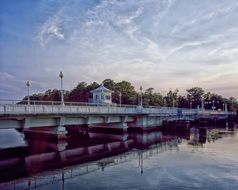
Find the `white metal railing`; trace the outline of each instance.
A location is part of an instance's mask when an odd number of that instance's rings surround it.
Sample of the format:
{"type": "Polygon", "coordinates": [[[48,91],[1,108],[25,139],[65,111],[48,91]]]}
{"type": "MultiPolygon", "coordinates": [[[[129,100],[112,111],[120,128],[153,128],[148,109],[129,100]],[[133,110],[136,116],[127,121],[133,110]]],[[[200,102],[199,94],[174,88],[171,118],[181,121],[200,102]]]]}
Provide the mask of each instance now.
{"type": "MultiPolygon", "coordinates": [[[[0,105],[33,105],[61,105],[61,101],[46,101],[30,100],[29,102],[26,100],[16,100],[4,99],[0,99],[0,105]]],[[[114,107],[119,107],[119,106],[119,104],[114,104],[116,103],[110,104],[96,103],[78,102],[64,102],[64,105],[67,106],[104,106],[109,107],[107,106],[114,107]]],[[[122,104],[120,107],[138,107],[135,105],[130,105],[122,104]]]]}
{"type": "Polygon", "coordinates": [[[61,102],[53,101],[31,101],[29,102],[25,100],[24,101],[20,100],[0,100],[0,114],[55,114],[60,114],[58,113],[65,114],[76,114],[80,113],[91,114],[111,114],[115,113],[120,114],[150,114],[173,115],[178,115],[178,110],[181,110],[182,115],[188,115],[201,114],[212,115],[217,114],[215,115],[235,114],[232,112],[226,113],[222,111],[203,110],[172,107],[157,107],[153,106],[139,107],[136,105],[129,105],[107,104],[84,103],[80,102],[65,102],[64,105],[61,105],[61,102]]]}

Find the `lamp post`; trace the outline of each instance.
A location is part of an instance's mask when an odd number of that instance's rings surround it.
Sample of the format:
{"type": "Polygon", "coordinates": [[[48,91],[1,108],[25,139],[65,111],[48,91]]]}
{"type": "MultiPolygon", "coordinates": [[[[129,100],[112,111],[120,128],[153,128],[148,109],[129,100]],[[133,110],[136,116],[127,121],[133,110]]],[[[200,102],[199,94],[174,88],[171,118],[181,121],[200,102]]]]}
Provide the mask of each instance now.
{"type": "Polygon", "coordinates": [[[63,90],[63,73],[61,72],[60,71],[59,75],[61,82],[61,104],[63,107],[64,103],[63,90]]]}
{"type": "Polygon", "coordinates": [[[141,94],[140,101],[140,105],[142,108],[143,104],[142,95],[142,91],[143,89],[141,85],[140,88],[140,96],[141,94]]]}
{"type": "Polygon", "coordinates": [[[29,94],[30,88],[30,84],[31,86],[30,81],[28,81],[26,82],[27,90],[27,104],[30,105],[30,94],[29,96],[30,92],[29,94]]]}
{"type": "Polygon", "coordinates": [[[191,99],[189,103],[190,107],[191,110],[193,107],[193,99],[191,99]]]}
{"type": "Polygon", "coordinates": [[[224,110],[227,115],[228,112],[228,106],[226,102],[225,105],[225,110],[224,110]]]}
{"type": "Polygon", "coordinates": [[[225,113],[225,104],[223,102],[222,106],[223,104],[223,110],[225,113]]]}
{"type": "Polygon", "coordinates": [[[166,107],[165,97],[163,97],[163,107],[166,107]]]}
{"type": "Polygon", "coordinates": [[[201,102],[201,108],[203,111],[205,107],[204,106],[204,97],[202,97],[201,102]]]}
{"type": "Polygon", "coordinates": [[[122,95],[120,91],[119,94],[119,104],[121,108],[121,97],[122,95]]]}
{"type": "Polygon", "coordinates": [[[215,108],[215,100],[213,98],[212,103],[212,109],[214,112],[215,108]]]}

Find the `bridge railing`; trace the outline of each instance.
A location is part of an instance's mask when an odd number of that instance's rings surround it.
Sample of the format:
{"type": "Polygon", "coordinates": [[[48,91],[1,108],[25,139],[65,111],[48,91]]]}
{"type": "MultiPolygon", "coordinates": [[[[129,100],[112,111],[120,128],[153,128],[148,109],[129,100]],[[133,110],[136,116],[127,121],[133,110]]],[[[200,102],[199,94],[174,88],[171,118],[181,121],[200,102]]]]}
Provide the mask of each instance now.
{"type": "Polygon", "coordinates": [[[124,107],[120,107],[92,106],[71,106],[51,105],[0,105],[0,113],[19,114],[28,114],[51,113],[56,113],[56,114],[60,113],[64,114],[69,113],[69,114],[84,113],[137,113],[137,109],[135,108],[124,107]]]}
{"type": "Polygon", "coordinates": [[[150,106],[140,107],[136,105],[132,105],[104,104],[100,104],[80,102],[64,102],[64,105],[61,105],[61,102],[57,101],[36,101],[32,100],[29,102],[26,100],[0,100],[0,114],[35,114],[46,113],[44,114],[51,113],[56,114],[60,113],[64,114],[67,113],[71,114],[82,113],[107,113],[138,114],[138,113],[145,114],[149,114],[172,115],[178,115],[178,110],[181,110],[182,115],[206,114],[212,115],[213,114],[234,114],[232,113],[226,113],[222,111],[203,110],[199,109],[178,108],[176,107],[162,107],[150,106]]]}
{"type": "Polygon", "coordinates": [[[113,104],[97,104],[93,103],[75,102],[64,102],[64,106],[61,105],[61,102],[57,101],[36,101],[32,100],[28,102],[27,100],[0,100],[0,113],[33,113],[31,114],[38,113],[129,113],[134,114],[132,113],[151,114],[156,114],[177,115],[177,108],[167,107],[163,107],[147,106],[142,108],[135,105],[129,105],[121,104],[123,105],[113,104]]]}
{"type": "Polygon", "coordinates": [[[106,104],[78,102],[64,102],[64,105],[61,105],[61,102],[57,101],[36,101],[32,100],[28,102],[27,100],[4,100],[0,99],[0,113],[9,114],[27,114],[48,113],[81,113],[137,113],[138,109],[136,105],[124,105],[124,104],[119,106],[118,104],[106,104]]]}
{"type": "MultiPolygon", "coordinates": [[[[61,105],[61,101],[48,101],[30,100],[29,102],[26,100],[16,100],[0,99],[0,105],[52,105],[61,105]]],[[[96,103],[80,102],[64,102],[64,106],[97,106],[114,107],[127,107],[133,108],[137,107],[136,105],[132,105],[122,104],[121,105],[113,103],[113,104],[100,103],[96,103]]]]}

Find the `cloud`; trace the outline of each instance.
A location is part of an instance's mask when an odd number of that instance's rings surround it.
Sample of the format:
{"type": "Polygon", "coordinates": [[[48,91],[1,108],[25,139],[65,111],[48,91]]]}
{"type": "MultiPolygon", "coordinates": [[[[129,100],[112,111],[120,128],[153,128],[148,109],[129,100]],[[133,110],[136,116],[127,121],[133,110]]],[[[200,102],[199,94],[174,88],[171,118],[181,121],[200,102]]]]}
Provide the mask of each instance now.
{"type": "MultiPolygon", "coordinates": [[[[22,98],[26,95],[27,90],[26,85],[27,80],[24,79],[26,78],[22,78],[18,76],[15,76],[7,72],[0,72],[0,98],[3,99],[8,99],[13,97],[15,98],[17,97],[21,99],[22,98]]],[[[38,92],[39,88],[41,91],[45,87],[43,83],[38,81],[31,80],[30,82],[31,84],[30,91],[31,93],[38,92]]]]}
{"type": "Polygon", "coordinates": [[[62,22],[59,16],[55,15],[51,17],[50,17],[43,25],[40,29],[39,33],[37,37],[39,40],[41,45],[43,46],[45,45],[55,38],[55,39],[62,40],[66,37],[65,36],[63,32],[62,26],[62,22]]]}
{"type": "Polygon", "coordinates": [[[14,93],[19,92],[22,90],[21,87],[21,85],[18,85],[23,81],[16,80],[18,79],[14,76],[6,72],[0,72],[0,89],[1,93],[0,94],[2,94],[6,96],[4,97],[0,97],[2,98],[6,98],[10,96],[11,97],[14,93]]]}
{"type": "MultiPolygon", "coordinates": [[[[237,82],[230,70],[238,74],[238,54],[237,50],[238,38],[238,26],[235,19],[238,15],[236,0],[220,1],[212,0],[208,2],[199,1],[191,2],[184,0],[132,0],[128,1],[120,0],[111,0],[89,1],[80,0],[64,1],[45,1],[40,11],[40,19],[31,31],[37,30],[37,44],[23,44],[21,49],[14,48],[14,56],[10,57],[3,54],[2,59],[7,64],[12,63],[11,69],[6,69],[7,73],[15,73],[18,80],[22,80],[25,86],[25,78],[35,81],[36,90],[43,91],[52,88],[58,87],[58,72],[62,70],[65,74],[64,85],[66,89],[71,89],[80,81],[84,80],[89,83],[95,81],[100,82],[107,77],[118,81],[123,80],[131,81],[136,86],[153,87],[158,91],[163,91],[173,88],[185,89],[190,87],[199,85],[208,89],[217,85],[226,86],[230,82],[234,86],[237,82]],[[35,72],[28,72],[35,68],[35,72]],[[226,74],[226,78],[219,77],[226,74]],[[16,73],[17,68],[22,68],[16,73]],[[228,81],[225,84],[222,80],[228,81]]],[[[231,89],[230,93],[238,92],[231,89]]],[[[12,84],[19,84],[15,80],[12,84]]]]}
{"type": "MultiPolygon", "coordinates": [[[[188,21],[179,22],[170,33],[172,35],[180,32],[193,27],[193,26],[197,27],[199,25],[209,22],[218,18],[219,17],[223,17],[227,15],[225,14],[229,14],[233,11],[236,11],[238,5],[237,3],[235,4],[231,3],[230,5],[226,5],[226,4],[221,3],[216,5],[217,7],[212,6],[212,7],[208,13],[207,8],[203,9],[205,10],[200,10],[194,13],[192,12],[193,17],[194,18],[188,21]],[[195,19],[194,17],[195,15],[195,19]]],[[[186,19],[188,18],[186,17],[185,17],[186,19]]],[[[193,10],[192,8],[191,10],[193,10]]],[[[208,6],[209,8],[209,5],[208,6]]]]}
{"type": "MultiPolygon", "coordinates": [[[[148,85],[153,81],[159,80],[162,84],[154,84],[158,89],[172,87],[183,87],[199,83],[199,81],[208,80],[210,73],[210,67],[204,68],[205,65],[214,65],[232,63],[236,53],[235,51],[218,50],[217,47],[222,47],[231,42],[229,36],[233,35],[237,39],[235,35],[236,26],[228,27],[223,30],[214,31],[213,27],[219,27],[219,23],[223,24],[223,20],[217,22],[217,18],[224,18],[231,15],[236,8],[236,4],[231,3],[229,4],[221,3],[214,6],[210,2],[204,9],[204,3],[196,3],[196,5],[187,4],[176,1],[159,1],[155,0],[135,1],[122,1],[113,0],[109,1],[102,1],[98,4],[90,9],[86,12],[83,19],[77,21],[77,13],[70,11],[59,16],[49,18],[45,23],[43,28],[53,25],[55,38],[61,39],[61,35],[55,34],[62,34],[63,39],[66,33],[62,33],[62,28],[74,27],[72,31],[67,34],[69,45],[60,53],[65,61],[69,60],[74,69],[64,67],[64,70],[71,75],[69,80],[77,80],[78,72],[82,73],[81,78],[86,81],[99,80],[110,77],[116,80],[120,80],[124,79],[134,81],[136,85],[143,84],[148,85]],[[68,17],[72,18],[71,23],[64,21],[68,17]],[[199,9],[195,11],[197,5],[199,9]]],[[[44,38],[47,42],[53,39],[51,34],[49,38],[44,38]]]]}

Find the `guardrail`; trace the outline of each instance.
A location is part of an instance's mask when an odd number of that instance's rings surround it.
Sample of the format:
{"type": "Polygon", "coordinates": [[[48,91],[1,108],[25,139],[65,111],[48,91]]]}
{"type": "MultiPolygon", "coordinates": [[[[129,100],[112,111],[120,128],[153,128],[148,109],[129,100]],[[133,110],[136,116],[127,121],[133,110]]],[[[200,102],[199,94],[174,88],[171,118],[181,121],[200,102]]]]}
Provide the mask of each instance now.
{"type": "MultiPolygon", "coordinates": [[[[23,100],[16,100],[4,99],[0,99],[0,105],[52,105],[61,105],[61,102],[59,101],[46,101],[30,100],[31,101],[23,100]]],[[[104,106],[109,107],[107,106],[114,107],[133,107],[133,108],[138,106],[135,105],[131,105],[121,104],[121,105],[113,103],[114,104],[97,103],[78,102],[64,102],[64,106],[104,106]]]]}
{"type": "Polygon", "coordinates": [[[212,115],[215,114],[221,115],[228,114],[235,114],[231,112],[227,113],[221,111],[217,111],[196,109],[192,109],[172,107],[160,107],[150,106],[142,107],[135,105],[131,105],[105,104],[101,104],[78,102],[64,102],[64,105],[61,105],[61,102],[55,101],[29,101],[23,100],[25,101],[19,100],[0,100],[0,114],[59,114],[115,114],[113,113],[122,114],[150,114],[173,115],[178,115],[178,110],[181,110],[182,115],[206,114],[212,115]]]}

